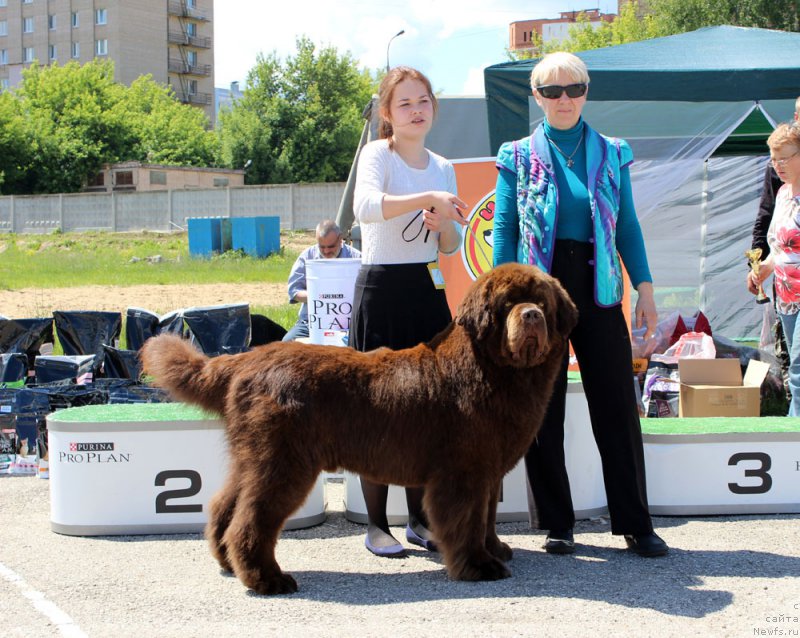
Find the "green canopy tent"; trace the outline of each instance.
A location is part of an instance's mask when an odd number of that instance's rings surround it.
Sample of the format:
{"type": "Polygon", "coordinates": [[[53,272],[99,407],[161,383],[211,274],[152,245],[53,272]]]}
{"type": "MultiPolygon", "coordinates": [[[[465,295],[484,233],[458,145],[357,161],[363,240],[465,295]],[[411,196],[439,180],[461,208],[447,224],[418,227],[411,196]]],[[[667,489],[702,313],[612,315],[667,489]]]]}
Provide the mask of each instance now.
{"type": "MultiPolygon", "coordinates": [[[[800,34],[726,26],[719,26],[657,39],[576,53],[588,65],[591,81],[584,118],[599,131],[628,140],[636,157],[631,173],[638,214],[642,224],[661,309],[691,313],[701,308],[719,334],[731,337],[759,337],[763,308],[755,305],[745,286],[746,261],[742,253],[748,248],[765,166],[766,138],[776,123],[791,119],[795,100],[800,94],[800,34]]],[[[531,95],[529,75],[537,59],[493,65],[484,70],[491,152],[495,153],[501,142],[526,136],[543,118],[531,95]]]]}

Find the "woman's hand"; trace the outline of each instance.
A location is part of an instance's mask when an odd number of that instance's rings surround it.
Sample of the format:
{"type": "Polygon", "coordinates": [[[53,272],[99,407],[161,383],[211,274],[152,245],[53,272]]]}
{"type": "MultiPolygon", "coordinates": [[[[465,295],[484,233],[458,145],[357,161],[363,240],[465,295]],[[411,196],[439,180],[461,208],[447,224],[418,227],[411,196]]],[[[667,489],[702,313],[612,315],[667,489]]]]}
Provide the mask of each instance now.
{"type": "Polygon", "coordinates": [[[658,315],[654,297],[653,286],[651,282],[641,282],[637,288],[638,296],[635,308],[635,327],[640,330],[645,324],[646,328],[644,335],[644,339],[646,340],[654,336],[656,331],[658,320],[658,315]]]}
{"type": "Polygon", "coordinates": [[[747,289],[753,294],[758,294],[759,286],[774,272],[774,265],[772,259],[772,254],[758,264],[758,274],[752,270],[748,273],[747,282],[747,289]]]}
{"type": "Polygon", "coordinates": [[[441,232],[451,225],[449,222],[454,221],[459,224],[466,225],[466,220],[460,213],[460,209],[466,209],[467,204],[455,195],[448,192],[443,191],[429,193],[429,203],[423,210],[423,223],[425,228],[434,232],[441,232]]]}

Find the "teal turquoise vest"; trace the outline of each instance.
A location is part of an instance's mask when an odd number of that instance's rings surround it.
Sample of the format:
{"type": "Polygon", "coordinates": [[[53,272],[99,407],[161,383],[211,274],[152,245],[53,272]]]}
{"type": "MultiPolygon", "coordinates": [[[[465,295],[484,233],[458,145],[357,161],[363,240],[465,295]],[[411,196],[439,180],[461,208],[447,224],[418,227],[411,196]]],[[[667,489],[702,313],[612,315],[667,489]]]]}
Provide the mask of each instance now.
{"type": "MultiPolygon", "coordinates": [[[[625,140],[603,136],[584,123],[587,166],[587,186],[590,201],[595,252],[595,300],[598,305],[606,307],[621,303],[623,292],[623,270],[616,248],[616,225],[620,201],[621,170],[632,162],[633,154],[625,140]]],[[[551,268],[558,214],[558,191],[549,144],[540,125],[530,137],[502,145],[498,158],[507,157],[517,177],[517,204],[520,227],[517,262],[535,265],[548,273],[551,268]]]]}

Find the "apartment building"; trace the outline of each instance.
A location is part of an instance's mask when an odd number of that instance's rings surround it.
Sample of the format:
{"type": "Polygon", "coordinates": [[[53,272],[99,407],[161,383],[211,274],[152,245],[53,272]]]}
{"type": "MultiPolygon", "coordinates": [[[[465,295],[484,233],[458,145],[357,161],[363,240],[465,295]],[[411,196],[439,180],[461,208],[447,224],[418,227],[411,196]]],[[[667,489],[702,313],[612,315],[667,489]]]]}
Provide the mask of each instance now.
{"type": "Polygon", "coordinates": [[[509,49],[514,51],[534,49],[536,41],[535,32],[542,42],[547,42],[566,39],[569,35],[569,29],[576,23],[579,16],[583,14],[587,17],[591,25],[596,28],[605,21],[613,21],[617,14],[604,14],[596,8],[577,11],[569,11],[561,12],[558,18],[535,19],[513,22],[509,26],[509,49]]]}
{"type": "Polygon", "coordinates": [[[214,117],[213,28],[213,0],[0,0],[0,90],[12,87],[20,81],[22,70],[36,59],[41,64],[77,62],[84,63],[97,58],[108,58],[114,61],[117,80],[128,85],[142,74],[151,74],[155,81],[171,86],[179,100],[203,109],[213,123],[214,117]]]}

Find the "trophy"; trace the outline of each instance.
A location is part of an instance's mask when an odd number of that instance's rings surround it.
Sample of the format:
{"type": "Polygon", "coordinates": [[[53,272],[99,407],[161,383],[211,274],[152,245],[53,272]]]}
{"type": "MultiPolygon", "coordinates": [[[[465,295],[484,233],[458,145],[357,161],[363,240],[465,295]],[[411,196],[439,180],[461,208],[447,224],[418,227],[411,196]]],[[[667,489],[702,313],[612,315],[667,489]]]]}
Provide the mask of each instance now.
{"type": "MultiPolygon", "coordinates": [[[[745,251],[745,255],[748,259],[750,267],[753,273],[758,276],[762,252],[762,248],[755,248],[750,250],[745,251]]],[[[765,294],[760,282],[757,287],[756,303],[763,304],[770,301],[769,297],[765,294]]]]}

